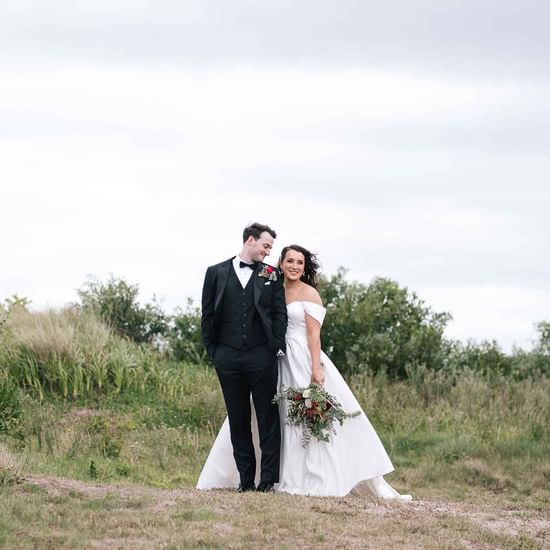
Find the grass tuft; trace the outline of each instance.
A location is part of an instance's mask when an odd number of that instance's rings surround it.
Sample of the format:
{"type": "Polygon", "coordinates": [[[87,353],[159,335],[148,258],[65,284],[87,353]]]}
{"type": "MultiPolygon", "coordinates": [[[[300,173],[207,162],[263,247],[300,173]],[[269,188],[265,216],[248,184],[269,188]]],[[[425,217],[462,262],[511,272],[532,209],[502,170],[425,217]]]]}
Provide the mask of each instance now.
{"type": "Polygon", "coordinates": [[[0,485],[5,486],[20,483],[23,481],[22,468],[20,462],[8,448],[6,445],[0,443],[0,485]]]}
{"type": "Polygon", "coordinates": [[[479,485],[498,493],[513,485],[510,479],[495,470],[482,460],[478,459],[465,459],[460,465],[462,471],[461,480],[472,485],[479,485]]]}

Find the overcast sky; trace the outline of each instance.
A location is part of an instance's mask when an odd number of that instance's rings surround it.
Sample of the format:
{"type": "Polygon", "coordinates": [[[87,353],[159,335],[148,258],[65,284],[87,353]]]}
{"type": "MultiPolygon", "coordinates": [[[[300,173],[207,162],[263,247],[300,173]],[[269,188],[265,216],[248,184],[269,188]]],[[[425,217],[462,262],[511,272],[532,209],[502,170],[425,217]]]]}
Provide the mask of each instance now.
{"type": "Polygon", "coordinates": [[[59,306],[77,299],[76,291],[91,274],[104,281],[112,273],[140,286],[142,302],[158,296],[167,310],[199,297],[205,268],[240,251],[242,227],[255,220],[270,224],[278,233],[272,264],[283,246],[295,241],[318,252],[326,276],[345,266],[350,278],[367,284],[375,276],[389,277],[413,290],[435,310],[453,313],[447,332],[449,337],[497,340],[508,351],[515,344],[528,349],[535,335],[534,322],[550,318],[550,55],[549,2],[522,0],[277,1],[122,1],[0,0],[0,301],[14,293],[31,298],[33,307],[59,306]]]}

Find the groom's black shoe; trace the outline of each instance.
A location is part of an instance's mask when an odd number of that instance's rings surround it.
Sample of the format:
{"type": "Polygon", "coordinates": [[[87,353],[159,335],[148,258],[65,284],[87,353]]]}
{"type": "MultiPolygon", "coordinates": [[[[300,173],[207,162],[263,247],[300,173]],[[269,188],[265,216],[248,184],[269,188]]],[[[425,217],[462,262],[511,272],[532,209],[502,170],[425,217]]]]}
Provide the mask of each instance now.
{"type": "Polygon", "coordinates": [[[258,486],[256,490],[259,492],[274,492],[274,487],[273,483],[267,483],[261,482],[258,486]]]}
{"type": "Polygon", "coordinates": [[[237,492],[242,493],[256,490],[255,484],[252,482],[248,483],[240,483],[238,487],[237,492]]]}

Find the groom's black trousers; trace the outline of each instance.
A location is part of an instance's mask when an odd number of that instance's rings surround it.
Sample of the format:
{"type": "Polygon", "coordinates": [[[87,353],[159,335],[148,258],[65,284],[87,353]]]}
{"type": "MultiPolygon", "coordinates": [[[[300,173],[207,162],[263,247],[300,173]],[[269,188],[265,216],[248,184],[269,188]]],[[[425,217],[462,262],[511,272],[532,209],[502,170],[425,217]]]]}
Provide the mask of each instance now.
{"type": "Polygon", "coordinates": [[[279,469],[281,436],[278,406],[271,402],[277,390],[278,367],[276,357],[266,344],[253,347],[237,349],[221,344],[216,349],[213,359],[224,397],[227,409],[234,456],[242,485],[254,483],[256,468],[256,461],[251,429],[251,413],[250,394],[252,397],[257,418],[261,452],[261,483],[277,483],[279,479],[279,469]]]}

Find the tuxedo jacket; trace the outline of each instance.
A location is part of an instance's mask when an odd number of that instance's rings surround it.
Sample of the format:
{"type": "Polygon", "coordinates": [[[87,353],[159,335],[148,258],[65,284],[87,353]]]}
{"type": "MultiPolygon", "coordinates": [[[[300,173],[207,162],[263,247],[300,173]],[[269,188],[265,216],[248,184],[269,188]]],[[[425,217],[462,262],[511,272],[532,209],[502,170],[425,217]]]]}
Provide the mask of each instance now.
{"type": "MultiPolygon", "coordinates": [[[[275,353],[279,350],[286,351],[285,336],[287,325],[287,311],[282,277],[279,270],[263,263],[258,262],[252,274],[250,282],[253,286],[253,298],[255,310],[264,328],[269,348],[275,353]],[[261,272],[266,273],[266,269],[272,270],[271,277],[261,276],[261,272]]],[[[222,321],[222,307],[224,295],[230,273],[233,268],[233,258],[207,268],[202,293],[202,307],[201,330],[204,344],[211,359],[219,342],[217,338],[222,321]]]]}

